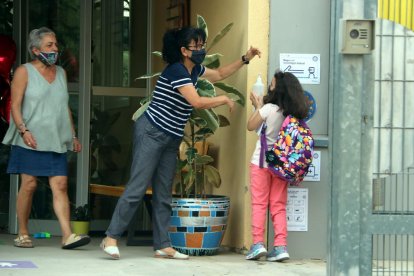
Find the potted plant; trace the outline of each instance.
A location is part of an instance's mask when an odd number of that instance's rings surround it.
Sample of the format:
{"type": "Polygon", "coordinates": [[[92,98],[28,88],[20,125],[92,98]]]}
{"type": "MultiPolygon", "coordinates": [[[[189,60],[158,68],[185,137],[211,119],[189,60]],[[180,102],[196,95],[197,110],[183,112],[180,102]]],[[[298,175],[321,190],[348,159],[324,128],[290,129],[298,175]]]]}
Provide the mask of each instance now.
{"type": "MultiPolygon", "coordinates": [[[[229,120],[224,116],[217,114],[214,109],[194,109],[188,123],[187,130],[183,138],[183,142],[186,148],[185,153],[185,158],[179,159],[177,163],[177,172],[174,183],[174,190],[176,194],[172,201],[172,212],[169,233],[173,247],[180,252],[191,255],[212,255],[217,253],[227,226],[227,220],[230,204],[230,200],[228,196],[206,195],[207,187],[212,185],[218,188],[221,184],[220,172],[211,164],[214,160],[207,152],[208,145],[206,139],[215,133],[218,128],[229,125],[229,120]]],[[[216,97],[216,87],[226,93],[231,99],[244,106],[245,98],[236,88],[223,82],[211,83],[204,79],[199,79],[197,93],[202,96],[209,97],[216,97]]],[[[219,68],[221,54],[215,53],[206,55],[203,65],[209,68],[219,68]]],[[[207,52],[231,30],[234,23],[230,23],[217,34],[209,45],[207,52]]],[[[141,101],[142,106],[135,112],[133,119],[137,118],[143,114],[148,106],[152,96],[141,101]]],[[[208,37],[207,24],[202,16],[197,15],[197,26],[204,29],[208,37]]],[[[160,73],[154,73],[139,77],[138,79],[152,78],[160,75],[160,73]]],[[[162,53],[157,51],[153,55],[162,57],[162,53]]]]}
{"type": "Polygon", "coordinates": [[[87,235],[89,231],[90,217],[90,211],[89,206],[90,205],[86,204],[82,206],[78,206],[73,210],[72,215],[71,226],[72,224],[72,231],[78,235],[87,235]]]}

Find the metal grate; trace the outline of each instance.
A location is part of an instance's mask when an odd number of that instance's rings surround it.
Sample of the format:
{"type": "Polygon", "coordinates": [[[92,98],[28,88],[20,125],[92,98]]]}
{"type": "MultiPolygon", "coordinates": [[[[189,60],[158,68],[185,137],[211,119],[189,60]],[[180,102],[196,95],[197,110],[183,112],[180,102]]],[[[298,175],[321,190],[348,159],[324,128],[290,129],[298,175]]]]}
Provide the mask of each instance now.
{"type": "Polygon", "coordinates": [[[414,214],[414,111],[414,33],[397,24],[384,20],[378,20],[376,40],[377,46],[376,59],[374,110],[374,127],[373,190],[373,213],[389,214],[414,214]]]}
{"type": "MultiPolygon", "coordinates": [[[[414,33],[403,27],[390,21],[377,19],[375,71],[375,83],[373,135],[373,150],[372,169],[373,173],[372,180],[372,215],[407,215],[407,219],[412,219],[414,214],[414,82],[414,33]]],[[[414,275],[414,235],[408,234],[395,234],[373,233],[372,238],[372,275],[414,275]]]]}
{"type": "Polygon", "coordinates": [[[414,235],[382,235],[373,235],[372,239],[373,243],[372,251],[373,253],[372,274],[373,276],[378,275],[414,275],[414,235]]]}

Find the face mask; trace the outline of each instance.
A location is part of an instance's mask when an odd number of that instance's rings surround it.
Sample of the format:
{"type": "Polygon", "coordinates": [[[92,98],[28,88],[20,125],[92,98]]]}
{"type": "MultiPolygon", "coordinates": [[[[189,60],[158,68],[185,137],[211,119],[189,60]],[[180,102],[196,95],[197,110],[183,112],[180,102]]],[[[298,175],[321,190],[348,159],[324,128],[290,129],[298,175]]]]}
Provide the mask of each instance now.
{"type": "Polygon", "coordinates": [[[48,52],[50,53],[44,52],[40,52],[38,56],[37,57],[41,62],[47,66],[50,66],[56,63],[58,57],[58,53],[54,52],[48,52]]]}
{"type": "Polygon", "coordinates": [[[205,49],[200,49],[202,50],[192,50],[192,57],[191,55],[190,59],[193,63],[197,65],[201,64],[204,60],[206,55],[206,53],[205,49]]]}

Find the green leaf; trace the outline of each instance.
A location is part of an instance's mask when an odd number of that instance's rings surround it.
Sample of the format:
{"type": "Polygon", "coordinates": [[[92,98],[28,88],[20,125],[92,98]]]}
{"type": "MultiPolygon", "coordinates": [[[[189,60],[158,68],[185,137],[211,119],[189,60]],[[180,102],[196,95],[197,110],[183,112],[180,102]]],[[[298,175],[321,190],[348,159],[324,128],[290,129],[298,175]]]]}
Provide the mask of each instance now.
{"type": "Polygon", "coordinates": [[[207,52],[216,44],[229,32],[234,24],[235,23],[230,23],[222,29],[214,38],[211,44],[210,43],[207,52]]]}
{"type": "Polygon", "coordinates": [[[182,160],[178,158],[177,161],[176,167],[177,171],[181,171],[188,163],[186,159],[184,160],[182,160]]]}
{"type": "Polygon", "coordinates": [[[234,87],[222,82],[218,82],[214,83],[214,86],[228,93],[236,94],[239,98],[236,102],[243,106],[245,105],[245,98],[243,94],[237,89],[234,87]]]}
{"type": "Polygon", "coordinates": [[[214,97],[216,96],[216,92],[213,84],[207,80],[205,79],[199,79],[197,83],[198,88],[197,89],[198,94],[202,97],[214,97]]]}
{"type": "Polygon", "coordinates": [[[205,31],[206,35],[206,41],[208,37],[208,29],[207,24],[205,20],[202,16],[198,15],[197,16],[197,27],[203,29],[205,31]]]}
{"type": "Polygon", "coordinates": [[[193,163],[196,156],[197,152],[195,148],[189,147],[186,151],[187,161],[190,165],[191,164],[193,163]]]}
{"type": "Polygon", "coordinates": [[[218,115],[219,119],[220,127],[230,126],[228,125],[230,125],[230,121],[224,116],[222,115],[218,115]]]}
{"type": "Polygon", "coordinates": [[[221,179],[219,171],[214,167],[210,165],[205,165],[204,170],[204,174],[206,183],[213,185],[217,188],[219,188],[221,185],[221,179]]]}
{"type": "Polygon", "coordinates": [[[140,105],[143,105],[150,101],[150,99],[151,98],[147,97],[140,100],[140,105]]]}
{"type": "Polygon", "coordinates": [[[216,69],[220,67],[221,64],[219,59],[216,60],[208,64],[205,64],[205,67],[212,69],[216,69]]]}
{"type": "Polygon", "coordinates": [[[193,186],[196,175],[196,173],[192,168],[191,166],[187,166],[188,168],[188,172],[185,174],[183,183],[184,181],[185,190],[187,194],[191,191],[192,186],[193,186]]]}
{"type": "Polygon", "coordinates": [[[192,120],[197,127],[202,128],[206,126],[207,124],[207,123],[203,118],[195,117],[196,118],[192,118],[192,120]]]}
{"type": "Polygon", "coordinates": [[[237,95],[232,93],[228,93],[227,96],[233,101],[239,103],[240,99],[241,98],[237,95]]]}
{"type": "Polygon", "coordinates": [[[223,55],[218,53],[210,55],[207,55],[202,64],[208,68],[213,69],[220,67],[220,57],[224,56],[223,55]]]}
{"type": "Polygon", "coordinates": [[[214,161],[214,160],[211,156],[205,155],[198,155],[197,153],[195,160],[196,164],[199,165],[205,165],[214,161]]]}
{"type": "Polygon", "coordinates": [[[207,135],[214,134],[212,130],[206,127],[202,128],[201,128],[195,132],[195,135],[199,136],[203,136],[207,135]]]}
{"type": "Polygon", "coordinates": [[[195,111],[197,115],[205,120],[209,129],[214,132],[218,129],[219,125],[219,121],[218,117],[214,111],[215,110],[209,109],[197,109],[195,111]]]}
{"type": "Polygon", "coordinates": [[[162,58],[162,52],[160,51],[153,51],[152,54],[154,55],[162,58]]]}
{"type": "Polygon", "coordinates": [[[147,109],[150,103],[151,102],[148,102],[143,105],[133,114],[132,119],[132,120],[136,121],[147,109]]]}
{"type": "Polygon", "coordinates": [[[148,79],[156,77],[162,74],[160,73],[162,72],[157,72],[155,73],[145,74],[141,76],[136,78],[135,81],[137,80],[144,79],[148,79]]]}

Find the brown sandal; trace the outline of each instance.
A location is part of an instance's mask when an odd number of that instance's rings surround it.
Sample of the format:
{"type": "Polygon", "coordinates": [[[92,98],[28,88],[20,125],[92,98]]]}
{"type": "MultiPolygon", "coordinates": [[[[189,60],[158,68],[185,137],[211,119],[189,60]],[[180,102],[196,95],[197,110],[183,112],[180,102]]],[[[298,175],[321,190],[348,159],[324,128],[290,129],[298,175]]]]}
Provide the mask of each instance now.
{"type": "Polygon", "coordinates": [[[29,236],[27,235],[21,235],[14,239],[14,246],[24,248],[32,248],[34,247],[32,242],[29,236]]]}

